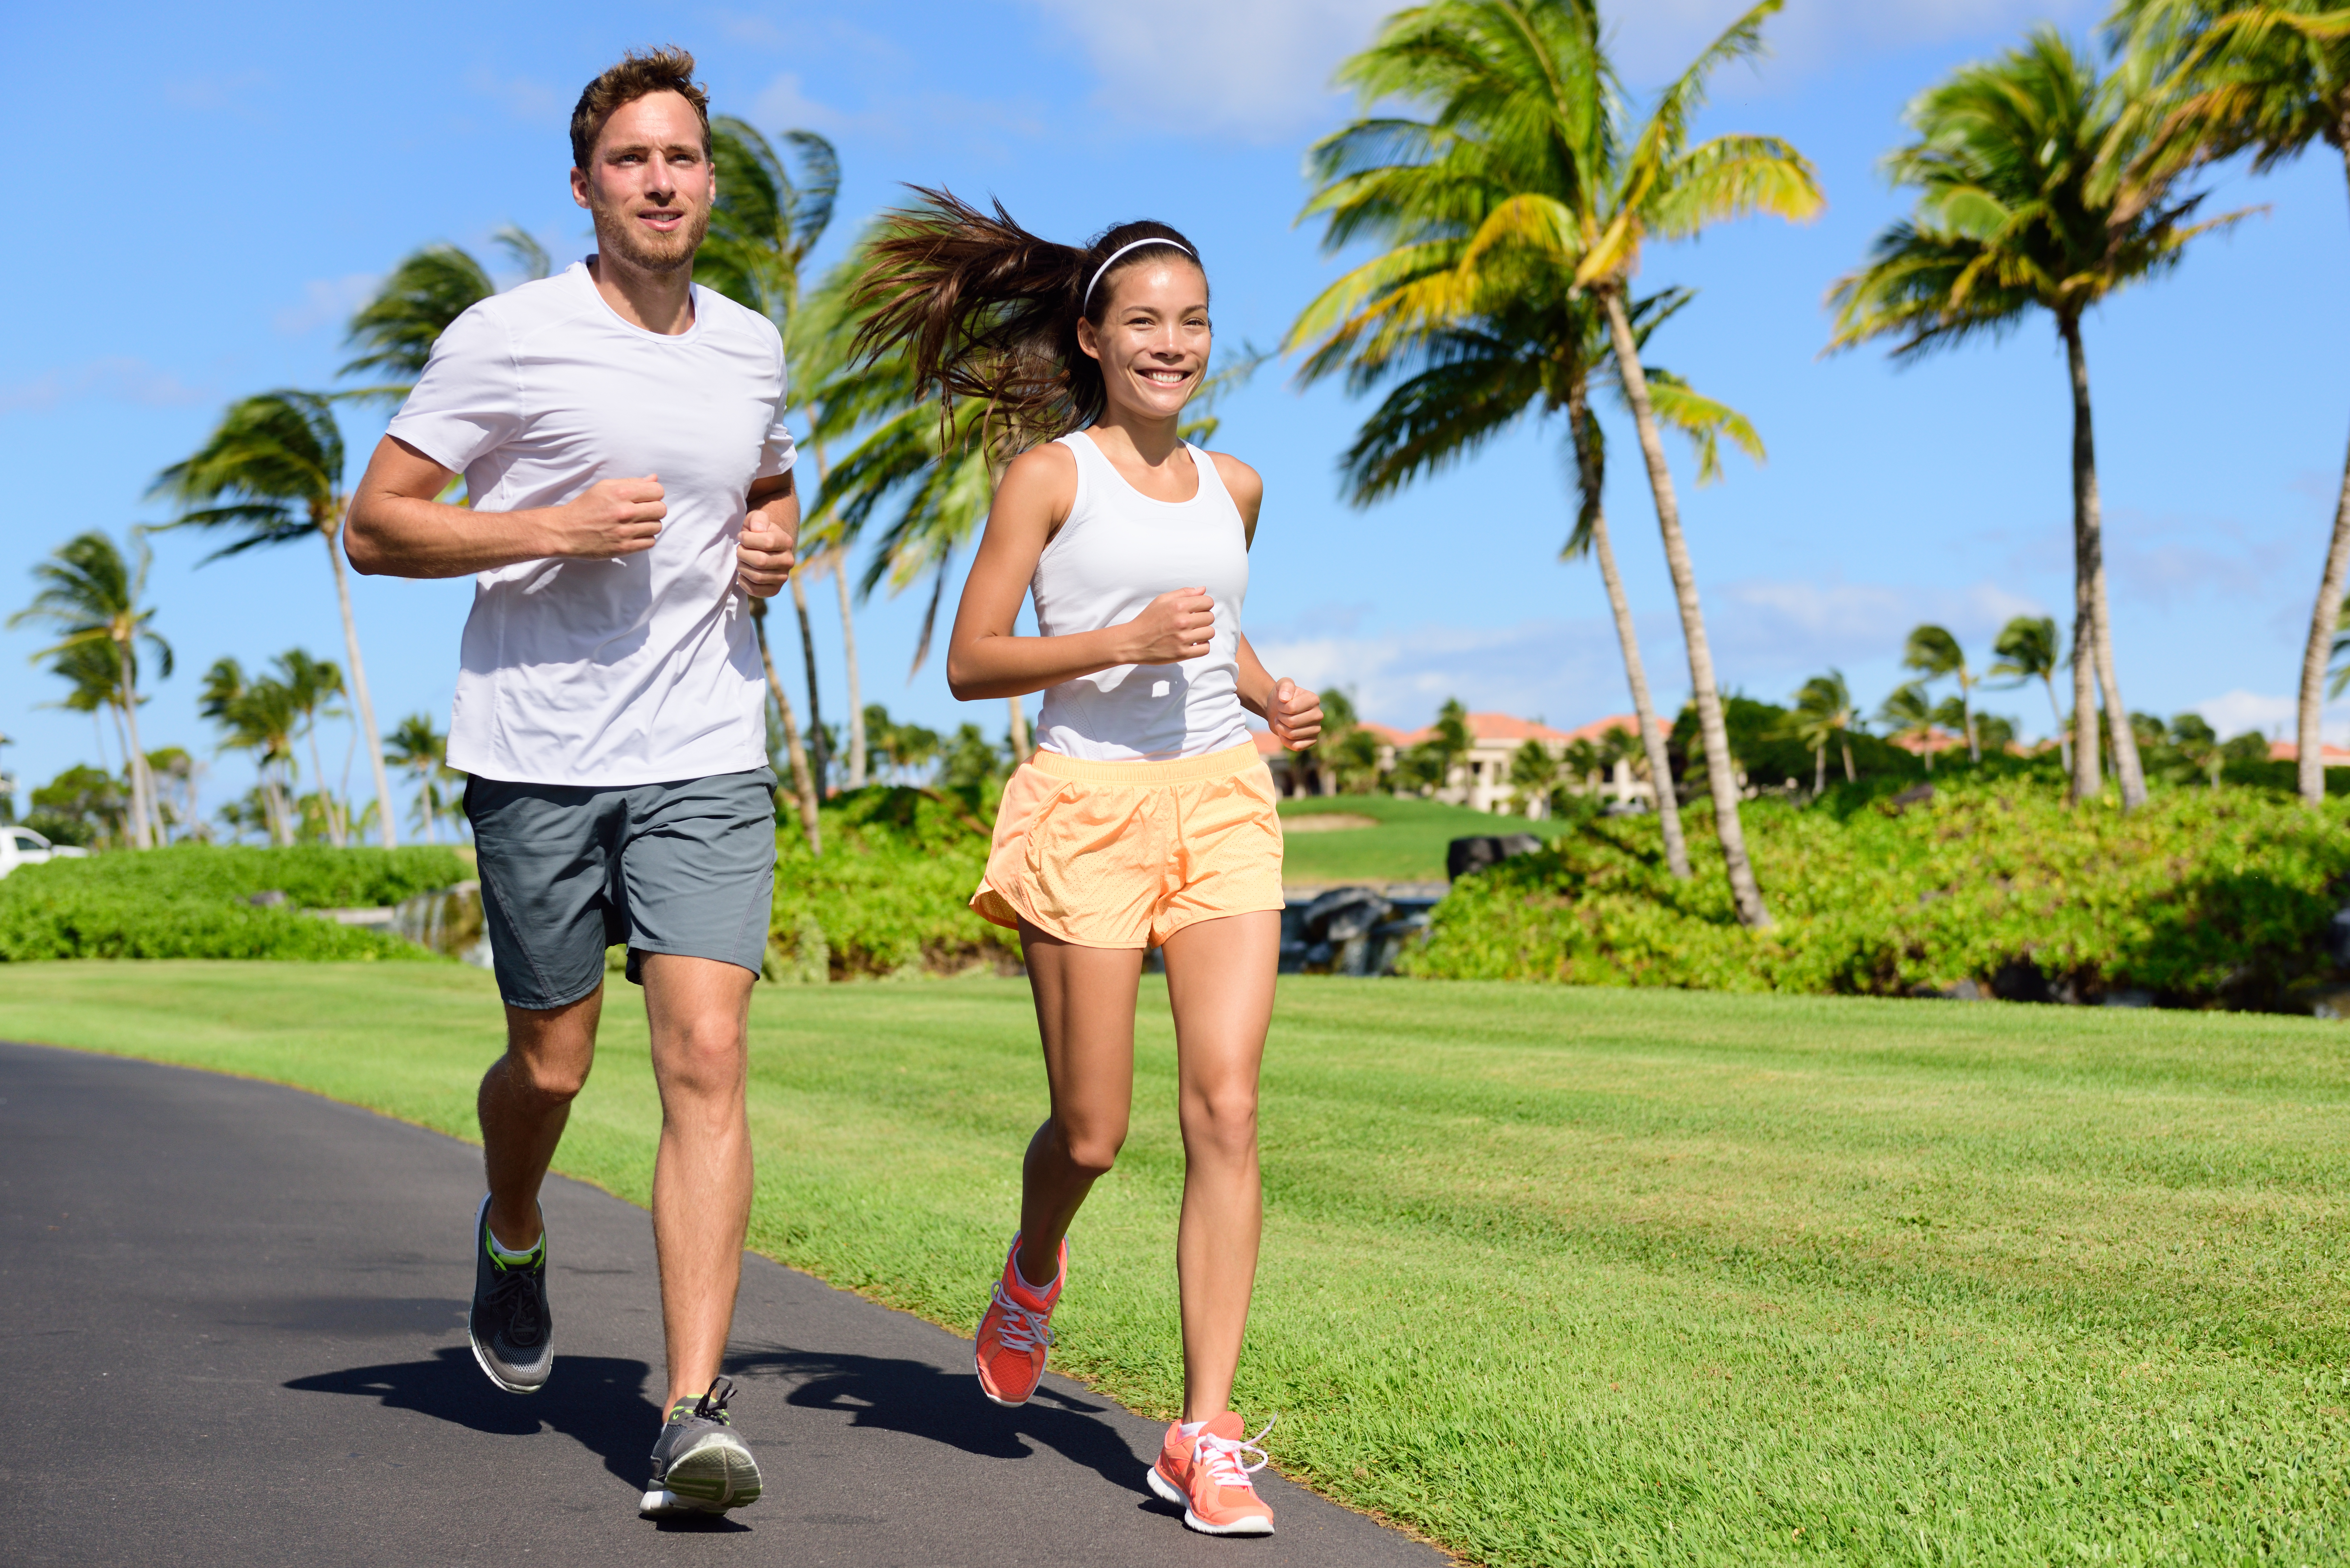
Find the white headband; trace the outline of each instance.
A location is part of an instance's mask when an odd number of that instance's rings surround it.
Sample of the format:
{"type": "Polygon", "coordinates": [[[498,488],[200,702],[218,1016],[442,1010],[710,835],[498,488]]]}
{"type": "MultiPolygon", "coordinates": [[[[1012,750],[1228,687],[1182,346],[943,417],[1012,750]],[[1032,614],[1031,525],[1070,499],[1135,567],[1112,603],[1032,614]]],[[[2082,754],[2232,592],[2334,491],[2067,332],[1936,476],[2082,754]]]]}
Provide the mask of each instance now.
{"type": "Polygon", "coordinates": [[[1153,244],[1166,244],[1182,250],[1197,263],[1197,255],[1178,241],[1162,237],[1153,236],[1133,241],[1113,252],[1094,273],[1081,299],[1081,311],[1089,305],[1091,294],[1105,272],[1118,259],[1129,252],[1143,246],[1153,244]]]}

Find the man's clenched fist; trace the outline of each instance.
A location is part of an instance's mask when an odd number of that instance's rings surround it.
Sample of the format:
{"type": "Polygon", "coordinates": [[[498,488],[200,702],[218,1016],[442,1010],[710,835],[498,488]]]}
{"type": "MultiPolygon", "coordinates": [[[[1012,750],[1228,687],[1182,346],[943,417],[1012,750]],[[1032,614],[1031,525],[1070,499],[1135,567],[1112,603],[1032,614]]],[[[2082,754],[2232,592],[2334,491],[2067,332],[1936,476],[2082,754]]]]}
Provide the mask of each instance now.
{"type": "Polygon", "coordinates": [[[748,513],[738,543],[738,583],[745,593],[758,598],[773,597],[785,585],[795,559],[795,535],[775,524],[759,510],[748,513]]]}

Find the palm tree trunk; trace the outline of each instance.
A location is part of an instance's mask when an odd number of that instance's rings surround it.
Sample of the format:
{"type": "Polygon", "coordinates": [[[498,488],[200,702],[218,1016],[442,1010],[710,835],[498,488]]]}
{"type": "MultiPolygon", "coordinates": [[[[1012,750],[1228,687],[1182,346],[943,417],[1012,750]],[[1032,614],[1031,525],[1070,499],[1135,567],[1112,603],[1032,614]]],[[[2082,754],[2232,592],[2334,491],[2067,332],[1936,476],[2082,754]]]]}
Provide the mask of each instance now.
{"type": "Polygon", "coordinates": [[[2109,738],[2125,812],[2145,805],[2147,795],[2136,732],[2121,697],[2115,671],[2106,592],[2106,575],[2101,559],[2092,583],[2097,633],[2098,674],[2107,710],[2109,738]]]}
{"type": "Polygon", "coordinates": [[[2345,472],[2302,669],[2298,708],[2296,774],[2300,797],[2311,807],[2321,805],[2324,798],[2322,722],[2324,689],[2346,578],[2350,578],[2350,460],[2345,460],[2345,472]]]}
{"type": "Polygon", "coordinates": [[[2069,774],[2072,769],[2071,728],[2066,722],[2054,686],[2053,673],[2043,670],[2043,680],[2051,705],[2054,728],[2060,742],[2060,754],[2065,772],[2069,774]]]}
{"type": "MultiPolygon", "coordinates": [[[[1717,832],[1739,918],[1749,928],[1767,928],[1773,922],[1752,869],[1743,837],[1735,771],[1732,764],[1694,576],[1679,518],[1677,502],[1644,372],[1618,284],[1602,288],[1619,377],[1633,409],[1687,643],[1693,692],[1705,753],[1717,832]]],[[[1656,781],[1660,794],[1669,786],[1669,774],[1656,781]]]]}
{"type": "Polygon", "coordinates": [[[1980,764],[1981,757],[1975,718],[1971,707],[1971,680],[1963,666],[1959,672],[1966,733],[1971,763],[1980,764]]]}
{"type": "Polygon", "coordinates": [[[1815,750],[1815,768],[1814,798],[1825,793],[1825,785],[1826,753],[1824,742],[1815,750]]]}
{"type": "Polygon", "coordinates": [[[348,586],[347,566],[339,544],[342,513],[338,511],[331,524],[322,528],[333,571],[350,670],[350,685],[359,720],[370,756],[372,778],[379,804],[379,828],[383,847],[397,848],[398,834],[384,753],[376,723],[348,586]]]}
{"type": "Polygon", "coordinates": [[[313,757],[314,772],[317,775],[322,815],[330,843],[337,847],[346,847],[346,836],[332,793],[328,791],[316,737],[317,717],[312,713],[307,737],[313,757]]]}
{"type": "Polygon", "coordinates": [[[120,705],[124,723],[128,756],[127,774],[130,784],[131,830],[134,847],[142,849],[154,847],[156,839],[151,774],[148,768],[136,722],[138,697],[135,664],[131,649],[126,644],[120,648],[123,692],[123,700],[120,705]]]}
{"type": "Polygon", "coordinates": [[[129,833],[134,848],[144,850],[153,846],[144,783],[143,755],[135,720],[135,693],[126,691],[127,700],[114,703],[127,759],[126,774],[130,786],[129,833]]]}
{"type": "MultiPolygon", "coordinates": [[[[849,708],[847,788],[861,788],[868,780],[869,758],[861,697],[861,679],[854,628],[852,597],[846,573],[847,544],[845,537],[837,542],[829,553],[838,595],[849,708]]],[[[828,465],[822,442],[811,441],[821,497],[828,465]]]]}
{"type": "Polygon", "coordinates": [[[821,720],[820,700],[811,625],[805,591],[799,573],[795,569],[789,579],[803,651],[805,673],[811,711],[808,741],[812,753],[811,764],[820,795],[825,793],[829,774],[830,756],[821,720]]]}
{"type": "Polygon", "coordinates": [[[2059,317],[2059,328],[2067,350],[2074,404],[2073,477],[2075,566],[2075,615],[2073,652],[2074,727],[2076,732],[2072,767],[2074,801],[2078,804],[2095,798],[2103,785],[2098,740],[2087,729],[2095,722],[2097,676],[2095,584],[2102,562],[2087,375],[2077,319],[2059,317]]]}
{"type": "Polygon", "coordinates": [[[845,552],[837,547],[832,553],[832,572],[837,586],[849,708],[848,731],[847,788],[861,788],[868,780],[868,754],[850,590],[847,578],[845,552]]]}
{"type": "Polygon", "coordinates": [[[1683,881],[1692,877],[1667,748],[1667,737],[1657,720],[1627,598],[1624,592],[1601,504],[1598,452],[1592,439],[1583,377],[1578,376],[1570,386],[1568,417],[1586,494],[1592,498],[1591,541],[1615,624],[1633,703],[1639,739],[1648,760],[1663,845],[1670,875],[1683,881]]]}
{"type": "Polygon", "coordinates": [[[1842,739],[1840,742],[1843,763],[1847,784],[1856,783],[1856,775],[1848,739],[1842,739]]]}
{"type": "Polygon", "coordinates": [[[1028,731],[1022,697],[1015,695],[1009,699],[1008,742],[1013,762],[1015,766],[1026,760],[1030,751],[1028,731]]]}
{"type": "Polygon", "coordinates": [[[752,597],[750,608],[769,689],[777,704],[785,732],[786,751],[794,781],[795,810],[813,856],[822,854],[818,814],[818,803],[806,755],[801,742],[794,711],[777,676],[764,630],[765,599],[752,597]]]}

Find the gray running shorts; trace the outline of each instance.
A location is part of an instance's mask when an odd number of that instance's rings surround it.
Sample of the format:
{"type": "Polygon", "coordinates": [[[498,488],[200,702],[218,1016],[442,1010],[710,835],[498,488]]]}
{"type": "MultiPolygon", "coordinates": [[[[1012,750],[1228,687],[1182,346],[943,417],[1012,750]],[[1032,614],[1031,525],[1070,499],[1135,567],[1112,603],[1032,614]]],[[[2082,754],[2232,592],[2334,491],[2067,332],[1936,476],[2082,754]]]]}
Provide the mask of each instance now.
{"type": "Polygon", "coordinates": [[[767,942],[776,853],[773,772],[759,770],[671,783],[607,788],[470,779],[464,805],[474,832],[484,909],[498,986],[505,1003],[528,1010],[552,1009],[586,997],[603,981],[607,947],[628,943],[627,979],[641,985],[641,955],[665,953],[723,961],[759,972],[767,942]]]}

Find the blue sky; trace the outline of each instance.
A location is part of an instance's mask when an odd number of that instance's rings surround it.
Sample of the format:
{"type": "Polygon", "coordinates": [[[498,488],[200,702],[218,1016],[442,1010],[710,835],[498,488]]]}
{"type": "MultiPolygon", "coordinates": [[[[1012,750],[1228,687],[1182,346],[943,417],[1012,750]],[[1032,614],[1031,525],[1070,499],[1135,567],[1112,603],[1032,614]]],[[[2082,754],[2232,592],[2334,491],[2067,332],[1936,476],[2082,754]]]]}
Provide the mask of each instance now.
{"type": "MultiPolygon", "coordinates": [[[[648,6],[583,2],[561,8],[421,3],[398,15],[253,5],[43,7],[14,26],[25,57],[81,64],[9,95],[16,145],[48,147],[78,233],[20,239],[9,272],[18,312],[0,369],[0,457],[49,496],[9,523],[0,609],[30,597],[24,568],[70,535],[162,518],[141,495],[156,471],[194,448],[225,401],[253,390],[331,385],[349,309],[403,253],[440,238],[480,248],[502,223],[520,222],[567,262],[586,249],[587,222],[567,197],[565,118],[580,84],[628,46],[675,40],[696,50],[719,109],[833,138],[847,176],[827,259],[909,181],[1001,198],[1024,224],[1072,240],[1112,220],[1156,215],[1194,235],[1211,270],[1219,335],[1268,346],[1339,265],[1295,220],[1303,149],[1349,112],[1326,79],[1388,7],[1376,0],[1211,0],[1152,8],[1055,0],[949,5],[648,6]]],[[[2096,5],[1982,0],[1793,0],[1764,67],[1724,77],[1704,127],[1785,135],[1816,162],[1831,204],[1814,224],[1748,223],[1649,254],[1644,285],[1689,284],[1700,297],[1652,343],[1653,358],[1749,413],[1771,447],[1763,468],[1731,455],[1725,483],[1682,495],[1724,685],[1773,700],[1833,663],[1872,706],[1896,680],[1899,640],[1921,618],[1950,624],[1979,659],[2008,615],[2069,607],[2068,417],[2062,357],[2046,324],[1900,371],[1872,349],[1824,359],[1823,292],[1902,206],[1875,171],[1912,93],[2044,18],[2085,35],[2096,5]]],[[[2230,236],[2204,242],[2177,274],[2114,301],[2089,323],[2120,680],[2134,710],[2206,711],[2226,732],[2285,724],[2350,421],[2343,265],[2350,254],[2341,170],[2320,157],[2266,179],[2221,178],[2212,206],[2270,205],[2230,236]]],[[[1245,623],[1275,670],[1355,690],[1367,717],[1419,725],[1445,696],[1569,725],[1627,706],[1596,574],[1555,560],[1568,516],[1555,430],[1527,429],[1440,479],[1364,513],[1339,501],[1332,464],[1363,411],[1334,386],[1300,393],[1276,362],[1229,403],[1220,444],[1257,465],[1269,485],[1245,623]]],[[[181,664],[142,715],[148,745],[179,742],[210,760],[213,805],[251,784],[194,714],[200,670],[223,652],[256,663],[292,644],[342,659],[324,550],[307,542],[197,569],[203,539],[161,534],[151,592],[181,664]]],[[[447,709],[470,585],[359,580],[354,597],[380,719],[447,709]]],[[[95,753],[89,721],[50,709],[63,684],[30,665],[31,631],[0,633],[0,729],[16,741],[4,764],[32,783],[95,753]]],[[[931,725],[1001,724],[1001,704],[956,705],[935,661],[907,681],[920,604],[914,594],[859,609],[866,697],[931,725]]],[[[1608,504],[1659,699],[1679,702],[1687,678],[1646,488],[1619,457],[1608,504]]],[[[1737,10],[1735,0],[1655,0],[1617,7],[1619,56],[1636,84],[1659,81],[1737,10]]],[[[833,593],[815,593],[826,715],[845,710],[833,593]]],[[[2045,700],[2029,690],[1990,698],[2033,733],[2048,729],[2045,700]]],[[[355,479],[382,416],[347,418],[355,479]]]]}

